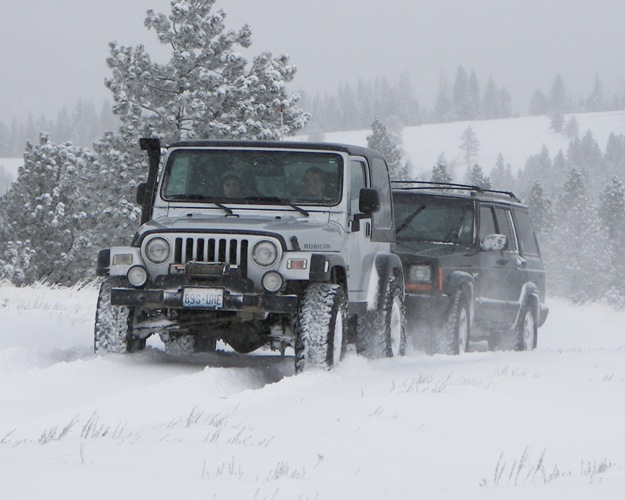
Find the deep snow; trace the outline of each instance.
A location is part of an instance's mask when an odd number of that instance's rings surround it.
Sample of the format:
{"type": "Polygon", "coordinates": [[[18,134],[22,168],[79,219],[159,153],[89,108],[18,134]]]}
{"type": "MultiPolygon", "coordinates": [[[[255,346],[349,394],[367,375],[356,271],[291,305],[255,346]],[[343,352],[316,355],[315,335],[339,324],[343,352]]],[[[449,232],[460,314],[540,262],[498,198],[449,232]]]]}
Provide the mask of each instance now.
{"type": "Polygon", "coordinates": [[[539,346],[535,352],[485,352],[481,344],[472,345],[474,351],[461,356],[429,356],[413,351],[403,358],[367,361],[351,353],[335,370],[294,375],[293,360],[265,351],[245,356],[228,352],[175,358],[164,353],[156,340],[142,354],[95,357],[92,353],[92,329],[97,289],[63,289],[41,286],[20,289],[0,286],[0,489],[2,499],[220,498],[333,499],[425,498],[432,499],[533,498],[618,499],[625,490],[625,440],[622,429],[625,418],[625,314],[600,305],[575,306],[552,298],[550,318],[539,333],[539,346]]]}

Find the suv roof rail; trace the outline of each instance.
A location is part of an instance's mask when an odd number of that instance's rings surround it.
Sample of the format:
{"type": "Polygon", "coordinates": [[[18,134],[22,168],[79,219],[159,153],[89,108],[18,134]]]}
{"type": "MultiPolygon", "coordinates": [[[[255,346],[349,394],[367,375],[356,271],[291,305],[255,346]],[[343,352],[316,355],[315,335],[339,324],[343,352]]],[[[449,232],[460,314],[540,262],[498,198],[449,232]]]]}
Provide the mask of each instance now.
{"type": "Polygon", "coordinates": [[[484,193],[502,196],[511,198],[516,201],[521,202],[511,191],[498,190],[481,188],[480,186],[474,185],[430,181],[412,180],[391,180],[391,184],[401,185],[393,188],[397,190],[447,190],[470,191],[473,196],[476,193],[484,193]]]}

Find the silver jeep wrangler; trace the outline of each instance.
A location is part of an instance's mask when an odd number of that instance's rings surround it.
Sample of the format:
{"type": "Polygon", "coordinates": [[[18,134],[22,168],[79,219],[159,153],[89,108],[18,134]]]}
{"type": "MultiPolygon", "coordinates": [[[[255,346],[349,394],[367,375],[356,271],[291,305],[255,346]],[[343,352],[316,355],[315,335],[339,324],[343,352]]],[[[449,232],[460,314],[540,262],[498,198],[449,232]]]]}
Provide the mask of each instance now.
{"type": "Polygon", "coordinates": [[[348,343],[354,343],[358,353],[374,358],[405,353],[404,282],[401,260],[390,249],[395,240],[391,191],[387,163],[377,152],[361,147],[322,143],[238,141],[180,141],[169,146],[162,160],[159,139],[140,139],[150,159],[147,183],[139,185],[137,200],[142,206],[142,224],[130,246],[101,250],[98,257],[98,276],[104,276],[97,304],[94,345],[96,353],[131,352],[143,349],[150,334],[159,334],[167,350],[174,352],[213,352],[219,339],[240,353],[248,353],[266,345],[283,353],[287,347],[294,348],[296,372],[311,368],[330,368],[340,361],[348,343]]]}

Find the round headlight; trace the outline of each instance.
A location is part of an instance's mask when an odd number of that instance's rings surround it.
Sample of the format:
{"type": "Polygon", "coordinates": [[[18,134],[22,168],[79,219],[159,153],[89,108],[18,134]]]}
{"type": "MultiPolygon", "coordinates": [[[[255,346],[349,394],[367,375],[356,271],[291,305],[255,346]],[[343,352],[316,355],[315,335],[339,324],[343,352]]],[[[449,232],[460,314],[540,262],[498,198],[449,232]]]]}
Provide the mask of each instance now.
{"type": "Polygon", "coordinates": [[[277,272],[273,271],[269,271],[263,276],[262,280],[262,284],[266,291],[271,292],[277,292],[282,288],[283,284],[283,279],[281,275],[277,272]]]}
{"type": "Polygon", "coordinates": [[[432,268],[428,265],[411,265],[409,270],[408,282],[430,282],[432,278],[432,268]]]}
{"type": "Polygon", "coordinates": [[[145,268],[141,266],[134,266],[129,269],[127,274],[127,278],[132,285],[136,287],[141,287],[146,283],[147,279],[147,272],[145,268]]]}
{"type": "Polygon", "coordinates": [[[147,258],[152,262],[156,264],[160,264],[164,262],[169,258],[170,254],[170,245],[165,239],[161,238],[155,238],[148,242],[145,249],[147,258]]]}
{"type": "Polygon", "coordinates": [[[276,245],[270,241],[265,240],[259,242],[254,246],[252,254],[253,259],[256,264],[261,267],[269,267],[275,263],[278,257],[278,251],[276,245]]]}

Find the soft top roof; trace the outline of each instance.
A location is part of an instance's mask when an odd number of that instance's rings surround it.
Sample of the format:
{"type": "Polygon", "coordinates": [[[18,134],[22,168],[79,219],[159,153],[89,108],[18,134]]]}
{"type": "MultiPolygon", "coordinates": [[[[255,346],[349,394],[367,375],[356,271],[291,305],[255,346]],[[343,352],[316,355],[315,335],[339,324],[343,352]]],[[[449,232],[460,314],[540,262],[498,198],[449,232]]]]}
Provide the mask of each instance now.
{"type": "Polygon", "coordinates": [[[345,152],[351,155],[357,155],[367,157],[375,157],[384,158],[381,154],[374,150],[364,147],[346,144],[318,142],[274,141],[232,140],[185,140],[175,142],[169,145],[168,148],[206,148],[213,147],[218,148],[247,149],[251,148],[282,149],[300,149],[324,151],[334,151],[345,152]]]}

